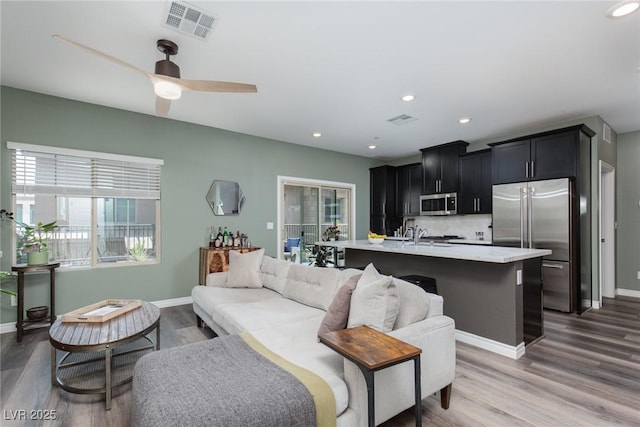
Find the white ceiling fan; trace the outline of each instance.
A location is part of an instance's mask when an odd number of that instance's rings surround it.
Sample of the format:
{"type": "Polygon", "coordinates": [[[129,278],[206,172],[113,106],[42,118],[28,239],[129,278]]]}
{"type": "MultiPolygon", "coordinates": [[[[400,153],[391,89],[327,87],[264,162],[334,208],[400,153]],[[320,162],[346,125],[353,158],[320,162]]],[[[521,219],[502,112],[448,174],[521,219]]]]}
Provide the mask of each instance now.
{"type": "Polygon", "coordinates": [[[257,87],[252,84],[204,80],[190,80],[180,78],[180,68],[170,60],[170,56],[178,54],[178,45],[169,40],[163,39],[157,40],[157,48],[165,55],[165,59],[157,61],[155,67],[155,73],[151,73],[130,64],[120,59],[70,39],[56,34],[51,37],[65,42],[110,61],[124,66],[148,76],[153,83],[156,96],[156,115],[161,116],[167,116],[172,100],[176,100],[180,98],[183,90],[218,92],[247,93],[257,93],[257,87]]]}

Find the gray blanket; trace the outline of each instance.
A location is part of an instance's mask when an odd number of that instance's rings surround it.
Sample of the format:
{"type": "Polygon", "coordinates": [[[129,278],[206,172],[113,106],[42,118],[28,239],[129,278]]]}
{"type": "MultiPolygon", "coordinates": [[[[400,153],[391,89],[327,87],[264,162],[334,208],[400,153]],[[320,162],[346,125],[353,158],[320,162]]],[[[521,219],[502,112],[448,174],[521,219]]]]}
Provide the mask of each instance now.
{"type": "Polygon", "coordinates": [[[256,352],[239,335],[231,335],[184,346],[166,349],[146,355],[139,360],[134,368],[132,426],[222,426],[252,426],[269,427],[294,426],[307,427],[316,425],[316,411],[313,398],[308,390],[297,378],[256,352]]]}

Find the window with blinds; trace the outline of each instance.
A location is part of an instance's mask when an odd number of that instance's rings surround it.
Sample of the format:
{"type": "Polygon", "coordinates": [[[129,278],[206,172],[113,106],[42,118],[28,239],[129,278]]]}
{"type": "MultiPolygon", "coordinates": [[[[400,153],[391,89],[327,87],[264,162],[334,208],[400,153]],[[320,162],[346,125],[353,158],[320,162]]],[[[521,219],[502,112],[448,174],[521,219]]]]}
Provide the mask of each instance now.
{"type": "MultiPolygon", "coordinates": [[[[58,227],[48,238],[49,257],[65,267],[109,265],[159,262],[159,228],[162,160],[112,154],[8,142],[7,147],[12,150],[12,192],[17,221],[27,224],[47,223],[56,220],[58,227]]],[[[19,223],[16,228],[16,263],[24,262],[26,257],[20,239],[22,230],[19,223]]]]}

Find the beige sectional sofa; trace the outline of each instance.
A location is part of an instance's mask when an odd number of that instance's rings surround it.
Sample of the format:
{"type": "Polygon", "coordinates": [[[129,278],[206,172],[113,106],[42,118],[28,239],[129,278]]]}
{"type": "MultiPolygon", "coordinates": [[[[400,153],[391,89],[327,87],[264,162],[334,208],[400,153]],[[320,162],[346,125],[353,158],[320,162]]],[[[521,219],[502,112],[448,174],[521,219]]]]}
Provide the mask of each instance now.
{"type": "MultiPolygon", "coordinates": [[[[261,255],[258,271],[234,271],[209,274],[205,286],[197,286],[192,289],[193,307],[200,327],[204,321],[218,336],[248,332],[267,348],[283,358],[313,372],[325,380],[332,390],[336,403],[337,426],[367,426],[367,391],[363,375],[355,365],[319,342],[317,338],[318,330],[337,290],[350,277],[364,272],[353,269],[343,270],[305,266],[261,255]]],[[[441,390],[442,407],[447,408],[451,387],[455,374],[455,352],[454,321],[443,314],[443,299],[407,282],[394,278],[392,284],[397,302],[397,312],[390,335],[421,348],[421,366],[422,398],[427,397],[441,390]]],[[[375,423],[379,424],[414,405],[413,363],[403,363],[375,373],[375,423]]],[[[351,300],[352,310],[356,299],[351,300]]]]}

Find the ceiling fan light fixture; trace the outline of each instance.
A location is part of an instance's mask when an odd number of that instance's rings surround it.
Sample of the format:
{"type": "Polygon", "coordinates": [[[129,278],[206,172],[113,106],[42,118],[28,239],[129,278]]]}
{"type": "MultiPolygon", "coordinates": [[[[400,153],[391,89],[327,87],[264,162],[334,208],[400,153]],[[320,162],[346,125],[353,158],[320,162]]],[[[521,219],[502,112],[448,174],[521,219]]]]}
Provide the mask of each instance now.
{"type": "Polygon", "coordinates": [[[165,99],[172,100],[176,100],[180,98],[182,93],[182,88],[178,85],[172,82],[167,81],[163,80],[159,80],[154,83],[154,90],[157,96],[165,99]]]}
{"type": "Polygon", "coordinates": [[[640,0],[626,0],[617,4],[610,8],[607,12],[607,16],[611,18],[619,18],[630,14],[634,12],[640,8],[640,0]]]}

